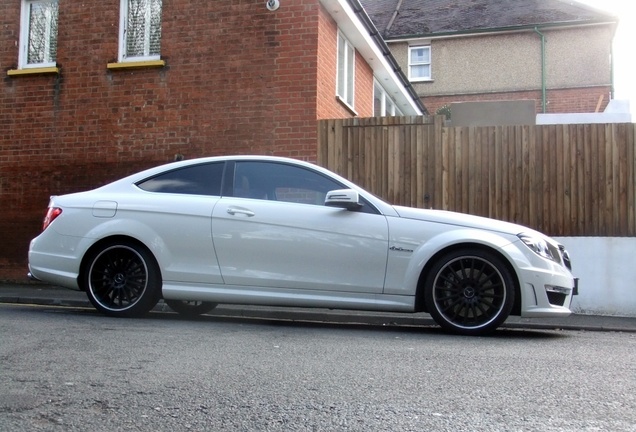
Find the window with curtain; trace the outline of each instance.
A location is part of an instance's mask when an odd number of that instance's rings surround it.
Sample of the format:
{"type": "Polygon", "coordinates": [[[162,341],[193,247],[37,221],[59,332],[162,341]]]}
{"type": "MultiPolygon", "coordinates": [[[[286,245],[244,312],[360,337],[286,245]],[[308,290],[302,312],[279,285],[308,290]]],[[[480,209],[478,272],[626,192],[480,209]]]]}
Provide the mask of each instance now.
{"type": "Polygon", "coordinates": [[[120,61],[133,60],[155,60],[160,58],[162,15],[162,0],[121,0],[120,48],[120,61]]]}
{"type": "Polygon", "coordinates": [[[23,0],[22,4],[19,61],[19,68],[40,67],[50,67],[56,65],[58,22],[58,0],[23,0]]]}
{"type": "Polygon", "coordinates": [[[424,80],[431,80],[431,46],[418,46],[416,47],[409,47],[409,80],[413,81],[424,80]]]}

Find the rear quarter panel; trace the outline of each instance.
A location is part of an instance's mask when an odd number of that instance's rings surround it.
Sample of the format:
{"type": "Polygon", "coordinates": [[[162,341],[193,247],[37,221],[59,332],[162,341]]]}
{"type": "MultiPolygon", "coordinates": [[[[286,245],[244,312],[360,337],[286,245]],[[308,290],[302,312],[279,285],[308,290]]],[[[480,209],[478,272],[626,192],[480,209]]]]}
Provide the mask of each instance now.
{"type": "Polygon", "coordinates": [[[32,242],[32,255],[44,254],[53,259],[60,256],[67,262],[64,266],[67,272],[79,274],[81,260],[90,248],[100,241],[117,236],[136,240],[151,251],[159,264],[164,280],[181,281],[195,281],[205,283],[223,283],[212,241],[211,226],[211,213],[219,197],[154,193],[138,191],[129,194],[126,190],[109,193],[100,193],[96,191],[53,198],[50,205],[62,207],[63,212],[41,235],[32,242]],[[116,212],[105,212],[99,203],[116,202],[116,212]]]}

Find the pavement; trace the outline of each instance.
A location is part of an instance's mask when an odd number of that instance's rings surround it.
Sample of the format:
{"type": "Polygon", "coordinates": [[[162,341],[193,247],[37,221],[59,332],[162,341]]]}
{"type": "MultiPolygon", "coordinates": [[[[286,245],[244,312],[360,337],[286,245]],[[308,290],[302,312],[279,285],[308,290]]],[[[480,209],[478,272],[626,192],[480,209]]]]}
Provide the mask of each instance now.
{"type": "MultiPolygon", "coordinates": [[[[436,326],[429,314],[423,313],[413,314],[307,308],[231,305],[221,304],[207,315],[228,318],[251,319],[265,319],[291,321],[377,325],[408,326],[436,326]]],[[[502,327],[507,328],[553,330],[570,330],[630,332],[636,333],[636,317],[626,317],[580,314],[573,314],[568,317],[556,318],[531,318],[509,317],[502,327]]],[[[33,282],[21,284],[20,283],[0,282],[0,303],[93,308],[84,292],[76,291],[60,287],[33,282]]],[[[153,311],[160,312],[171,312],[170,308],[161,300],[153,311]]]]}

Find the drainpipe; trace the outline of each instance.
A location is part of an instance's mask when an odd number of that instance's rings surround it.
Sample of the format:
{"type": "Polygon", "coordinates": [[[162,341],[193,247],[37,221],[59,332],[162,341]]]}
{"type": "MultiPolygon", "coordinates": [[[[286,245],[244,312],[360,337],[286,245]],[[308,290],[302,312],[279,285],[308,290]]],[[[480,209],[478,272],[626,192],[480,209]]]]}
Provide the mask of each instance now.
{"type": "Polygon", "coordinates": [[[615,91],[614,70],[614,62],[613,41],[613,37],[612,40],[610,44],[610,98],[613,100],[615,97],[615,91]]]}
{"type": "Polygon", "coordinates": [[[542,112],[546,114],[546,65],[545,42],[545,35],[541,33],[537,27],[535,27],[534,30],[541,38],[541,58],[542,66],[541,64],[542,86],[542,112]]]}

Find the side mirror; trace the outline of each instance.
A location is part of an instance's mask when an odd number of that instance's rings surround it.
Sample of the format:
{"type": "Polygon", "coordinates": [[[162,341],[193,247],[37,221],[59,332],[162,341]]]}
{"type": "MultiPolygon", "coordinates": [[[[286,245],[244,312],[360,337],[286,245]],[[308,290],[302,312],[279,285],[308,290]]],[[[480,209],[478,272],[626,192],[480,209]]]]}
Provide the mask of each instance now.
{"type": "Polygon", "coordinates": [[[330,191],[326,194],[325,201],[325,205],[327,206],[343,208],[351,211],[355,211],[360,209],[363,205],[360,201],[359,193],[357,191],[350,189],[343,189],[339,190],[334,190],[330,191]]]}

